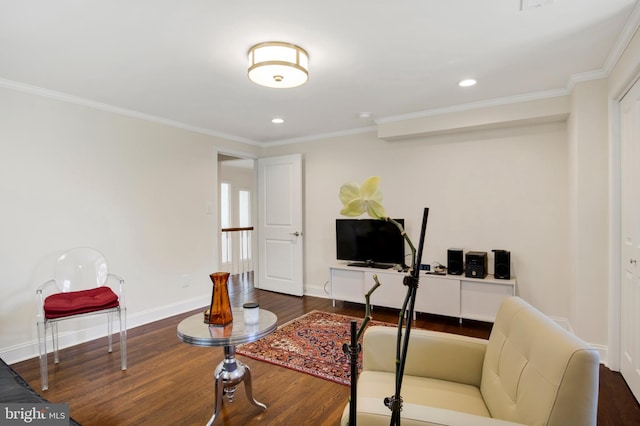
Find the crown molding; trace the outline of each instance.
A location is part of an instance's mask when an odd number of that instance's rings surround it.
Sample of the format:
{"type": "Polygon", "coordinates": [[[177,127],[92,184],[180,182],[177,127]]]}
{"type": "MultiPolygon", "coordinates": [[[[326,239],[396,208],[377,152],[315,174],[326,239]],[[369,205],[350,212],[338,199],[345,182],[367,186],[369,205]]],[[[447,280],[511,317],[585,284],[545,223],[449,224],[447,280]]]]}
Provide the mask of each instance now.
{"type": "Polygon", "coordinates": [[[608,78],[610,74],[634,36],[640,27],[640,2],[634,8],[630,16],[618,37],[613,47],[605,61],[602,69],[576,74],[570,76],[566,88],[571,93],[576,83],[594,80],[608,78]]]}
{"type": "Polygon", "coordinates": [[[618,37],[610,53],[605,61],[603,68],[607,76],[609,75],[619,60],[625,50],[640,27],[640,1],[634,8],[630,16],[618,37]]]}
{"type": "Polygon", "coordinates": [[[176,121],[71,95],[35,86],[0,78],[0,87],[6,88],[113,113],[178,128],[197,133],[262,148],[299,143],[376,131],[379,124],[398,122],[413,119],[435,116],[449,113],[466,111],[568,95],[577,83],[598,79],[607,78],[617,63],[633,37],[640,27],[640,2],[634,8],[629,18],[601,69],[572,75],[568,79],[565,88],[519,95],[420,111],[412,113],[394,116],[380,117],[374,120],[375,125],[359,128],[333,132],[316,134],[301,137],[265,142],[261,142],[176,121]]]}
{"type": "Polygon", "coordinates": [[[411,119],[422,118],[458,112],[468,111],[485,108],[538,100],[557,97],[565,96],[570,93],[567,89],[552,90],[494,99],[439,108],[401,115],[396,116],[382,117],[375,120],[375,124],[389,123],[403,121],[411,119]]]}
{"type": "Polygon", "coordinates": [[[255,141],[224,133],[211,130],[177,121],[107,104],[47,89],[10,80],[0,78],[0,87],[18,91],[73,104],[113,113],[156,123],[186,130],[193,132],[228,140],[256,146],[263,146],[255,141]]]}
{"type": "Polygon", "coordinates": [[[274,141],[261,144],[260,146],[267,147],[309,142],[319,140],[365,133],[370,132],[374,132],[377,130],[377,126],[369,126],[365,127],[333,132],[317,134],[296,138],[287,139],[274,141]]]}

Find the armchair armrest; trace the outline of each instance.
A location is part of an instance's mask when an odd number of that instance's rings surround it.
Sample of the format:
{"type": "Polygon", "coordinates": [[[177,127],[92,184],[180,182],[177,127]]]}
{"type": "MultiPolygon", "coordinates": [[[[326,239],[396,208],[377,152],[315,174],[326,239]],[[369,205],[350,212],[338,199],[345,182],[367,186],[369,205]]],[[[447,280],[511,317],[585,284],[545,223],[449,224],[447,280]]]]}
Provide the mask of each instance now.
{"type": "Polygon", "coordinates": [[[38,303],[37,302],[38,309],[37,318],[38,322],[43,321],[44,319],[44,301],[48,294],[46,291],[47,288],[53,286],[56,291],[59,291],[56,286],[55,280],[50,280],[37,287],[36,292],[37,299],[38,303]]]}
{"type": "MultiPolygon", "coordinates": [[[[407,359],[405,366],[405,374],[420,377],[426,377],[455,382],[480,387],[484,357],[488,341],[483,339],[419,329],[412,329],[410,337],[407,359]]],[[[397,327],[371,326],[366,330],[363,340],[363,370],[395,372],[397,327]]]]}
{"type": "Polygon", "coordinates": [[[53,280],[48,280],[48,281],[40,285],[36,290],[36,294],[40,297],[45,297],[43,294],[47,288],[53,285],[54,286],[56,285],[55,280],[51,279],[53,280]]]}
{"type": "Polygon", "coordinates": [[[124,286],[124,280],[121,276],[110,273],[107,276],[107,281],[108,281],[110,277],[112,279],[118,281],[118,286],[116,290],[116,288],[112,288],[116,293],[118,295],[120,304],[123,309],[126,309],[125,297],[124,286]]]}

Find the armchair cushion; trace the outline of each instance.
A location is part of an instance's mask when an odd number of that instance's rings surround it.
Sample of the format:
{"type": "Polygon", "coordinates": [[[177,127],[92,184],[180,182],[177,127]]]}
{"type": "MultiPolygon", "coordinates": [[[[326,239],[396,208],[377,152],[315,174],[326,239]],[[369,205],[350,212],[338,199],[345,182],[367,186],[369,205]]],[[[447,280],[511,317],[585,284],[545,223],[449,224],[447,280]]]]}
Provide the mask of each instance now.
{"type": "MultiPolygon", "coordinates": [[[[487,340],[465,336],[420,329],[412,329],[405,367],[405,376],[418,376],[450,381],[480,387],[484,358],[487,345],[487,340]]],[[[363,342],[363,370],[381,371],[395,373],[395,367],[397,327],[371,326],[364,335],[363,342]]]]}
{"type": "MultiPolygon", "coordinates": [[[[404,403],[408,403],[458,411],[490,418],[490,414],[484,402],[479,389],[474,386],[443,380],[422,377],[405,375],[403,380],[402,395],[404,403]]],[[[384,398],[394,395],[395,383],[395,374],[386,372],[364,371],[360,374],[358,381],[358,408],[363,409],[359,405],[362,398],[368,398],[374,400],[386,410],[385,414],[389,415],[390,411],[383,403],[384,398]]]]}
{"type": "Polygon", "coordinates": [[[53,319],[118,307],[119,303],[118,296],[114,293],[112,289],[106,286],[101,286],[92,289],[52,294],[45,299],[44,306],[44,311],[46,319],[53,319]]]}

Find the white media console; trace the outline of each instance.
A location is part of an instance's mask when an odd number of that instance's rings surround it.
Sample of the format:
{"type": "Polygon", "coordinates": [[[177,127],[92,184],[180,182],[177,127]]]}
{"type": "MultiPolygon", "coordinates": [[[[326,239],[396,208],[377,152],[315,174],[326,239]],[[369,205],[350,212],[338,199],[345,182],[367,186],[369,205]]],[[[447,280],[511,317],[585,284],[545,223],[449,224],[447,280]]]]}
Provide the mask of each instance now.
{"type": "MultiPolygon", "coordinates": [[[[449,316],[465,319],[493,322],[501,302],[506,297],[516,295],[516,279],[495,279],[491,274],[483,279],[468,278],[463,275],[438,275],[421,272],[415,305],[415,311],[425,313],[449,316]]],[[[379,280],[382,285],[371,295],[371,305],[400,309],[407,291],[402,280],[407,273],[389,269],[378,269],[362,267],[352,267],[345,265],[330,266],[330,288],[334,306],[336,300],[359,303],[365,303],[365,295],[374,284],[373,275],[377,274],[379,280]]]]}

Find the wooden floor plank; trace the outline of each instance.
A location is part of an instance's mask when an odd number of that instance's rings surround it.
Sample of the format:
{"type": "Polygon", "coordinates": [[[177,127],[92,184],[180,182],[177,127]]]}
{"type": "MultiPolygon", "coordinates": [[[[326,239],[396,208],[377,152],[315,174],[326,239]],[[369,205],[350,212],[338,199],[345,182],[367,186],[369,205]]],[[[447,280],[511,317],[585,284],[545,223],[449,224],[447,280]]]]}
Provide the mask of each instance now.
{"type": "MultiPolygon", "coordinates": [[[[49,390],[42,394],[51,401],[70,403],[71,416],[84,425],[202,425],[210,418],[213,408],[213,370],[223,358],[223,349],[196,347],[180,342],[176,335],[177,324],[183,319],[205,308],[128,330],[128,371],[119,370],[119,342],[115,338],[113,354],[106,354],[106,338],[61,350],[61,363],[55,366],[50,359],[49,390]]],[[[233,403],[225,402],[215,425],[337,425],[349,395],[349,387],[270,364],[240,356],[240,360],[249,365],[252,370],[254,397],[268,406],[265,412],[248,403],[243,385],[239,386],[233,403]]],[[[364,313],[363,305],[339,302],[333,307],[331,301],[323,298],[290,296],[253,289],[251,274],[234,277],[230,284],[232,305],[238,306],[247,301],[257,301],[261,307],[277,314],[280,325],[314,309],[359,317],[364,313]]],[[[600,395],[598,409],[598,426],[640,425],[640,407],[627,387],[621,375],[602,366],[600,377],[600,395]]],[[[457,319],[419,314],[416,323],[418,327],[484,338],[488,338],[491,328],[490,324],[471,321],[459,323],[457,319]]],[[[36,358],[12,365],[36,390],[40,389],[38,362],[36,358]]],[[[398,314],[396,310],[374,309],[374,319],[397,323],[398,314]]]]}

